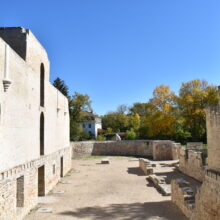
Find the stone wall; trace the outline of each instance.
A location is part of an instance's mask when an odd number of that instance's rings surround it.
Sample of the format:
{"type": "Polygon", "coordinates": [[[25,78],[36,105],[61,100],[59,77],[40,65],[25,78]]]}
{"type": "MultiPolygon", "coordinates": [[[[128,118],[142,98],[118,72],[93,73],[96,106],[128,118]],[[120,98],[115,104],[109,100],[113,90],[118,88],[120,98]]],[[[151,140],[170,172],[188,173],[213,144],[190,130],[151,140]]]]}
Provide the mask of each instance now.
{"type": "Polygon", "coordinates": [[[95,155],[118,156],[134,156],[147,157],[152,158],[156,160],[168,160],[177,159],[177,147],[175,143],[171,141],[162,141],[142,140],[137,140],[133,141],[94,141],[74,142],[70,142],[73,149],[73,157],[84,156],[95,155]]]}
{"type": "Polygon", "coordinates": [[[196,197],[195,210],[191,218],[191,220],[208,220],[206,219],[215,220],[219,220],[220,218],[220,208],[219,210],[220,204],[220,173],[218,173],[212,170],[207,170],[206,172],[205,179],[201,187],[196,195],[196,197]]]}
{"type": "Polygon", "coordinates": [[[206,149],[200,150],[191,150],[183,148],[181,148],[180,151],[179,166],[179,170],[187,175],[192,177],[196,179],[197,180],[202,182],[205,176],[205,170],[207,154],[207,150],[206,149]]]}
{"type": "Polygon", "coordinates": [[[182,179],[171,180],[171,196],[172,202],[178,206],[184,214],[184,215],[190,219],[192,217],[194,209],[195,197],[194,193],[188,182],[182,179]]]}
{"type": "Polygon", "coordinates": [[[36,205],[37,201],[38,195],[44,195],[50,191],[60,178],[61,157],[63,157],[63,172],[65,174],[70,169],[72,152],[70,147],[69,138],[69,120],[68,101],[66,97],[61,93],[49,82],[50,68],[50,63],[46,51],[35,37],[30,30],[19,27],[13,28],[0,28],[0,144],[1,148],[0,161],[0,220],[19,220],[32,208],[36,205]]]}
{"type": "Polygon", "coordinates": [[[186,146],[187,149],[203,149],[203,142],[188,142],[186,146]]]}
{"type": "MultiPolygon", "coordinates": [[[[1,148],[0,161],[1,161],[0,172],[28,161],[36,159],[40,156],[40,115],[44,114],[44,145],[45,147],[44,154],[48,155],[63,148],[69,147],[69,125],[68,102],[67,98],[61,94],[58,90],[53,87],[49,81],[49,61],[46,52],[30,31],[22,28],[2,29],[0,31],[0,144],[1,148]],[[26,60],[19,56],[1,37],[4,32],[4,39],[10,39],[19,32],[27,37],[20,39],[25,42],[25,48],[23,42],[20,46],[26,51],[26,60]],[[40,67],[43,62],[45,70],[44,89],[44,107],[40,106],[40,67]],[[10,80],[9,88],[5,91],[4,82],[5,79],[10,80]]],[[[7,41],[11,44],[12,40],[17,37],[13,37],[13,39],[7,41]]],[[[15,42],[16,46],[19,43],[15,42]]]]}
{"type": "Polygon", "coordinates": [[[71,166],[71,148],[69,147],[47,156],[42,157],[36,160],[30,161],[0,173],[0,219],[9,220],[17,220],[21,219],[37,204],[38,198],[38,168],[44,166],[44,182],[45,194],[47,194],[57,183],[60,180],[61,166],[60,160],[63,156],[63,171],[64,175],[70,170],[71,166]],[[21,178],[23,180],[23,186],[21,185],[18,189],[18,184],[22,184],[21,178]],[[55,164],[55,170],[53,169],[55,164]],[[23,192],[21,191],[23,188],[23,192]]]}

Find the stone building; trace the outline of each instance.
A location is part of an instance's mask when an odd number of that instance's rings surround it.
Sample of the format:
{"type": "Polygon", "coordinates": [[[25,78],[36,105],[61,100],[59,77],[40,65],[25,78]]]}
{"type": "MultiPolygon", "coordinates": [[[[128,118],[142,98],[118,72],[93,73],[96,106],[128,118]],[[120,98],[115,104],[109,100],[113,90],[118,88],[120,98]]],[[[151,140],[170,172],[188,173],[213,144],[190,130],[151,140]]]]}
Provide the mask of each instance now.
{"type": "Polygon", "coordinates": [[[0,146],[1,150],[0,159],[0,220],[21,219],[37,204],[38,196],[43,196],[49,192],[62,176],[68,172],[71,166],[71,149],[69,145],[69,122],[68,103],[67,98],[49,83],[50,65],[46,51],[35,37],[30,30],[20,27],[13,27],[9,28],[0,28],[0,146]]]}

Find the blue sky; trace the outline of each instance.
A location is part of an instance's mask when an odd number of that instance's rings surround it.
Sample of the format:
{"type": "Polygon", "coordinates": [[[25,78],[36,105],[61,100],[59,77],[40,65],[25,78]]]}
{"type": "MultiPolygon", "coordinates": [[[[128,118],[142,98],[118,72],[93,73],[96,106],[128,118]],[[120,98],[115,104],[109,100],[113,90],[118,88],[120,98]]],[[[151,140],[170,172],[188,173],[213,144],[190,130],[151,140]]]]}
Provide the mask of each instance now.
{"type": "Polygon", "coordinates": [[[95,112],[103,114],[110,110],[115,110],[119,104],[126,104],[130,105],[135,102],[146,102],[152,95],[153,89],[160,84],[169,85],[173,91],[178,92],[182,82],[194,79],[205,79],[212,84],[220,84],[220,0],[214,0],[61,0],[11,0],[5,1],[1,0],[0,26],[21,26],[31,29],[36,36],[47,50],[51,64],[51,82],[58,76],[68,84],[71,94],[76,91],[90,95],[95,112]]]}

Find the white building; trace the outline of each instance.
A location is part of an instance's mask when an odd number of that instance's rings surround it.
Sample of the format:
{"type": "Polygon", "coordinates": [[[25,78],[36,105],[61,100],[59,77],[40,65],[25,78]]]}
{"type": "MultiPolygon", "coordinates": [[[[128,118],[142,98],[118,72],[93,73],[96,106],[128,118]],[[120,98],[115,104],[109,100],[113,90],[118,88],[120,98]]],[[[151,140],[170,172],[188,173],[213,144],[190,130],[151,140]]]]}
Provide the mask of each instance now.
{"type": "Polygon", "coordinates": [[[82,126],[83,130],[83,131],[87,131],[91,134],[90,135],[97,137],[98,133],[98,129],[102,129],[102,125],[101,118],[96,116],[90,116],[86,117],[85,121],[78,124],[82,126]]]}

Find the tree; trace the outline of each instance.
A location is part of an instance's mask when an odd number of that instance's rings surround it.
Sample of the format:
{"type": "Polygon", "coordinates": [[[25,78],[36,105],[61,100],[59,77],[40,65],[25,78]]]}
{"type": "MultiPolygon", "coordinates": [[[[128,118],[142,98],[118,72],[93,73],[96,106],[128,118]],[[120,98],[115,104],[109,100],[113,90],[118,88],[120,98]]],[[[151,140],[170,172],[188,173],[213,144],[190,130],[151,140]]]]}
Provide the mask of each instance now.
{"type": "Polygon", "coordinates": [[[134,113],[136,114],[130,116],[129,121],[130,127],[134,129],[136,131],[139,129],[140,125],[140,117],[138,113],[134,113]]]}
{"type": "Polygon", "coordinates": [[[137,113],[140,117],[150,114],[154,111],[155,111],[155,106],[153,104],[147,103],[142,103],[136,102],[138,103],[134,103],[132,107],[131,106],[129,110],[130,114],[135,114],[137,113]]]}
{"type": "Polygon", "coordinates": [[[128,116],[124,114],[115,112],[110,112],[108,113],[102,117],[102,123],[103,129],[111,128],[113,132],[124,131],[126,131],[128,128],[128,116]]]}
{"type": "Polygon", "coordinates": [[[83,139],[90,138],[90,135],[87,133],[83,132],[81,127],[78,123],[83,121],[85,116],[89,114],[89,113],[93,111],[91,106],[91,102],[89,96],[75,92],[75,93],[71,98],[70,96],[69,101],[70,121],[70,136],[71,140],[78,140],[83,139]]]}
{"type": "Polygon", "coordinates": [[[193,80],[182,84],[179,94],[179,96],[177,99],[179,109],[184,120],[183,127],[184,125],[184,129],[190,133],[193,141],[206,140],[206,129],[205,116],[206,118],[205,112],[205,108],[210,105],[217,104],[218,102],[218,94],[217,87],[215,86],[208,85],[208,82],[204,80],[193,80]]]}
{"type": "Polygon", "coordinates": [[[69,95],[69,91],[68,87],[65,83],[64,80],[63,80],[58,77],[54,80],[53,85],[53,86],[59,90],[64,96],[68,97],[69,95]]]}
{"type": "Polygon", "coordinates": [[[121,105],[120,104],[117,108],[117,111],[116,112],[120,114],[125,114],[126,113],[128,109],[127,105],[123,105],[125,104],[121,105]]]}
{"type": "Polygon", "coordinates": [[[153,92],[153,97],[154,98],[150,99],[149,103],[153,104],[158,110],[164,112],[164,113],[168,113],[173,110],[172,109],[175,104],[175,97],[174,92],[171,91],[169,87],[169,86],[164,85],[160,85],[155,88],[153,92]]]}
{"type": "Polygon", "coordinates": [[[69,104],[70,112],[70,116],[73,121],[77,122],[81,122],[88,113],[92,113],[93,111],[91,105],[91,101],[89,96],[85,94],[81,94],[76,92],[75,93],[70,100],[69,104]]]}

